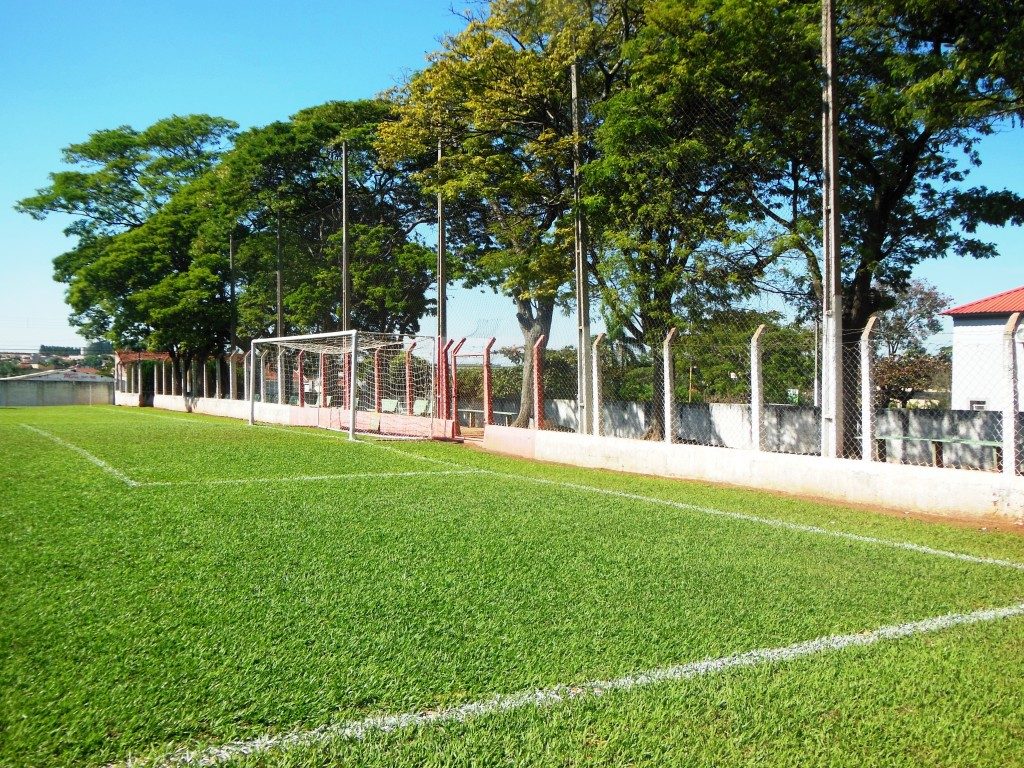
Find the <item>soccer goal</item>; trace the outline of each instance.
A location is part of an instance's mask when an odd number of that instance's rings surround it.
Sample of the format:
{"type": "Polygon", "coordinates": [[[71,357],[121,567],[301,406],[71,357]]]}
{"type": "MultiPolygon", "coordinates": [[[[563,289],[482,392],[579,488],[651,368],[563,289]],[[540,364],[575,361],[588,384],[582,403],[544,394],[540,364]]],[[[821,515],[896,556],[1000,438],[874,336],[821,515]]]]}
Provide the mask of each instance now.
{"type": "Polygon", "coordinates": [[[249,424],[260,421],[329,428],[347,432],[352,439],[357,432],[421,438],[447,437],[451,425],[436,414],[437,392],[436,385],[435,342],[432,337],[414,337],[358,331],[346,331],[259,339],[252,342],[248,383],[250,407],[249,424]]]}

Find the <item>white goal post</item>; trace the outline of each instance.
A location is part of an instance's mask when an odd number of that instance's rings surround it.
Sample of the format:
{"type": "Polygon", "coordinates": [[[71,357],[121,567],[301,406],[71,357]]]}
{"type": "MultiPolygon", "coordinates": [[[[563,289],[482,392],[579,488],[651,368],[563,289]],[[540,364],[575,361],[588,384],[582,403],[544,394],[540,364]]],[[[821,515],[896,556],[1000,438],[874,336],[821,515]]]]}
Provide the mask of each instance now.
{"type": "Polygon", "coordinates": [[[416,337],[353,330],[255,339],[251,345],[248,388],[250,425],[260,421],[329,428],[346,432],[352,440],[357,432],[408,437],[444,437],[446,430],[445,420],[437,416],[436,345],[433,337],[416,337]]]}

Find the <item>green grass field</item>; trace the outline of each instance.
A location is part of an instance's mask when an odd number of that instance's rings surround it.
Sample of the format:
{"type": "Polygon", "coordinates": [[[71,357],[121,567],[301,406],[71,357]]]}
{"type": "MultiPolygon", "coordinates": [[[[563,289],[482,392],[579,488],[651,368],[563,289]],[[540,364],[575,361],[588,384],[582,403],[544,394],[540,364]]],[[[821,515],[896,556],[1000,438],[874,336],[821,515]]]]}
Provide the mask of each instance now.
{"type": "Polygon", "coordinates": [[[193,415],[99,407],[0,410],[0,579],[3,613],[0,629],[0,765],[159,765],[223,760],[236,765],[992,765],[1024,765],[1024,566],[1024,537],[927,523],[738,490],[529,463],[443,443],[358,441],[323,431],[262,427],[193,415]],[[683,665],[846,634],[859,638],[807,647],[790,660],[768,653],[743,664],[714,662],[691,674],[683,665]],[[872,631],[952,614],[973,614],[957,626],[915,624],[877,636],[872,631]],[[973,615],[981,609],[1005,609],[1007,616],[973,615]]]}

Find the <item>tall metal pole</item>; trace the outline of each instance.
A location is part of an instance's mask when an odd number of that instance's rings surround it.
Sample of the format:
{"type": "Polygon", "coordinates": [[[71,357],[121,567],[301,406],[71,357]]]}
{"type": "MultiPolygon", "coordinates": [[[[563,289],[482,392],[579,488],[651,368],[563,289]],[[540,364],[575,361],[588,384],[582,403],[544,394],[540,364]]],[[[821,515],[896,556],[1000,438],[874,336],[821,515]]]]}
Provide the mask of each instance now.
{"type": "Polygon", "coordinates": [[[350,292],[351,287],[349,258],[348,205],[347,195],[348,189],[348,159],[347,142],[342,142],[342,262],[341,266],[342,276],[341,330],[346,331],[351,329],[350,308],[350,292]]]}
{"type": "MultiPolygon", "coordinates": [[[[447,285],[446,264],[445,214],[443,197],[439,190],[437,197],[437,342],[442,349],[446,341],[447,333],[446,294],[447,285]]],[[[440,140],[438,142],[437,157],[439,165],[442,158],[442,145],[440,140]]]]}
{"type": "MultiPolygon", "coordinates": [[[[436,366],[437,412],[443,418],[447,418],[444,408],[447,401],[447,330],[446,297],[447,282],[446,271],[445,215],[443,198],[440,190],[437,195],[437,318],[436,340],[437,350],[436,366]]],[[[438,166],[442,158],[442,145],[439,139],[437,152],[438,166]]]]}
{"type": "Polygon", "coordinates": [[[277,218],[276,245],[276,313],[277,317],[276,322],[277,336],[284,336],[283,295],[282,252],[280,213],[277,218]]]}
{"type": "Polygon", "coordinates": [[[822,61],[825,75],[822,104],[823,192],[823,345],[821,402],[822,406],[822,455],[826,457],[842,456],[843,442],[842,290],[840,260],[838,186],[838,150],[837,146],[838,116],[835,91],[836,71],[835,34],[836,29],[834,0],[822,0],[822,61]]]}
{"type": "Polygon", "coordinates": [[[573,198],[574,220],[574,259],[578,336],[577,343],[577,373],[578,377],[577,396],[577,431],[581,434],[591,434],[593,422],[593,397],[590,383],[591,367],[591,351],[588,278],[586,271],[585,250],[585,237],[581,203],[580,173],[581,159],[580,109],[578,87],[578,64],[574,60],[570,69],[573,134],[573,198]]]}
{"type": "Polygon", "coordinates": [[[237,340],[237,318],[236,291],[234,270],[235,248],[234,232],[229,232],[229,297],[231,308],[230,347],[230,355],[235,355],[237,340]]]}

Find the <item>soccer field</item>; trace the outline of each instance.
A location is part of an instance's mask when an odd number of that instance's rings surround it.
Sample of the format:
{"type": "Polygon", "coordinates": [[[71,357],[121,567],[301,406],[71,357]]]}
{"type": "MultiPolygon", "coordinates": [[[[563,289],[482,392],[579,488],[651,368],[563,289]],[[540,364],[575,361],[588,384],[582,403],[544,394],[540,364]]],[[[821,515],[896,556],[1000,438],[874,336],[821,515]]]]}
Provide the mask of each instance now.
{"type": "Polygon", "coordinates": [[[917,521],[739,490],[531,463],[445,443],[357,441],[326,431],[258,426],[194,415],[98,407],[0,410],[3,623],[0,765],[739,765],[1024,765],[1024,537],[917,521]]]}

